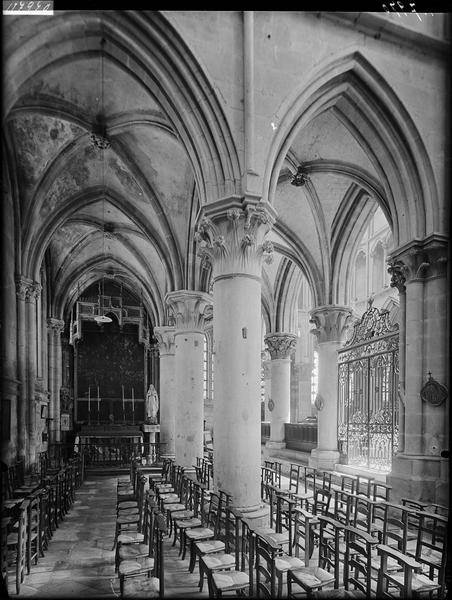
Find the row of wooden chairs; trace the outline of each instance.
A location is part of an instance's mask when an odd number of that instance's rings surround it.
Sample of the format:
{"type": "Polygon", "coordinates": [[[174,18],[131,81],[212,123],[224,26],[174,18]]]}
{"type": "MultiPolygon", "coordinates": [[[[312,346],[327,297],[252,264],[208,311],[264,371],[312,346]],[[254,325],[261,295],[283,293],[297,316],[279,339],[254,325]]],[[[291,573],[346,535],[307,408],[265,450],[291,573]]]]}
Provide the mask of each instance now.
{"type": "MultiPolygon", "coordinates": [[[[351,585],[369,594],[378,590],[382,594],[390,595],[396,588],[404,594],[408,589],[410,594],[436,593],[439,598],[445,595],[445,578],[447,555],[447,508],[418,502],[406,500],[399,504],[388,502],[390,487],[370,479],[363,487],[356,478],[345,476],[332,484],[331,472],[319,472],[306,467],[298,483],[290,480],[288,488],[283,489],[270,483],[265,483],[263,496],[270,504],[270,527],[260,531],[286,553],[287,572],[291,571],[292,561],[302,555],[307,569],[315,546],[318,551],[321,546],[320,539],[323,519],[331,519],[336,531],[329,531],[330,538],[334,538],[340,529],[342,547],[350,546],[352,560],[336,549],[330,549],[329,556],[337,558],[341,555],[341,564],[348,565],[343,570],[342,585],[346,588],[351,585]],[[351,563],[357,573],[363,576],[349,576],[351,563]],[[353,536],[361,535],[360,542],[354,546],[353,536]]],[[[334,580],[336,587],[339,583],[337,572],[334,580]]],[[[297,581],[292,578],[288,583],[289,587],[297,581]]]]}
{"type": "Polygon", "coordinates": [[[4,582],[7,588],[10,571],[14,566],[16,590],[18,595],[26,574],[30,573],[33,564],[37,564],[40,557],[44,556],[54,532],[71,507],[74,501],[76,488],[81,484],[79,458],[69,460],[67,464],[53,473],[48,473],[43,481],[34,484],[32,488],[23,486],[12,490],[12,498],[3,500],[2,518],[1,570],[4,582]]]}

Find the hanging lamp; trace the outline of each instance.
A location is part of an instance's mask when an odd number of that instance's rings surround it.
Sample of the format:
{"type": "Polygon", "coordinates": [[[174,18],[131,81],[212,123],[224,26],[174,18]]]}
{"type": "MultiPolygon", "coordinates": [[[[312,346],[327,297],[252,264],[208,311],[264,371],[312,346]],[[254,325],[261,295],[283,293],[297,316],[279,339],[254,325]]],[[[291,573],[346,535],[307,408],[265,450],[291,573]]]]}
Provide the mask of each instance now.
{"type": "MultiPolygon", "coordinates": [[[[110,142],[107,137],[106,132],[104,109],[104,50],[105,40],[103,37],[100,42],[101,46],[101,110],[96,116],[96,121],[93,126],[93,130],[91,135],[91,139],[94,145],[99,149],[102,154],[101,168],[102,192],[102,248],[103,262],[105,262],[105,160],[104,151],[110,147],[110,142]]],[[[99,280],[98,295],[98,301],[97,314],[93,317],[99,326],[105,323],[111,323],[112,319],[105,314],[104,300],[105,290],[105,275],[102,275],[102,287],[99,280]]]]}

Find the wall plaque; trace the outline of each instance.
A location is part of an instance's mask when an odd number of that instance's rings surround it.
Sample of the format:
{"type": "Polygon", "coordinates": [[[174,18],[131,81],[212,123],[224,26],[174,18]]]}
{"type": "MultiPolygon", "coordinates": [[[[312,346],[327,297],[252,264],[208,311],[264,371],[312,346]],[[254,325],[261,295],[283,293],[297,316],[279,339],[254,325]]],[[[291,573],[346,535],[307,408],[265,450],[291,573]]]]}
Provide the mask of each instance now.
{"type": "Polygon", "coordinates": [[[420,394],[422,400],[434,406],[440,406],[446,400],[448,396],[448,392],[446,387],[435,380],[432,376],[431,372],[429,372],[429,378],[422,388],[420,394]]]}

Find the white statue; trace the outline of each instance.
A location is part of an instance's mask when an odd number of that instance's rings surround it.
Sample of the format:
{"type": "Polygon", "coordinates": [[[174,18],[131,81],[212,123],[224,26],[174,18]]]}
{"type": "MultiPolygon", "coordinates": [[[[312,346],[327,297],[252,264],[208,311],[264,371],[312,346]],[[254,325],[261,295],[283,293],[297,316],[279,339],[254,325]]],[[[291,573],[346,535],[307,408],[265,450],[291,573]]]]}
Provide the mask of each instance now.
{"type": "Polygon", "coordinates": [[[145,406],[145,421],[150,424],[157,424],[157,414],[159,407],[159,401],[157,392],[153,384],[150,384],[146,397],[145,406]]]}

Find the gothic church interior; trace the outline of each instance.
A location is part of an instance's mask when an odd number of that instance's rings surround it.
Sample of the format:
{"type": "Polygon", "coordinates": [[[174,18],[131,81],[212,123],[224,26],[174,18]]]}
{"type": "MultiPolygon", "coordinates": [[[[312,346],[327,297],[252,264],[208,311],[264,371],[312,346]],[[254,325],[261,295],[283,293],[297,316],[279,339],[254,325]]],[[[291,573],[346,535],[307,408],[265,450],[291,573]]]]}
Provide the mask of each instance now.
{"type": "Polygon", "coordinates": [[[25,475],[38,473],[44,457],[65,457],[96,442],[139,452],[145,463],[156,452],[190,468],[204,454],[207,438],[212,444],[214,489],[228,489],[240,511],[261,511],[261,467],[265,460],[300,464],[350,474],[370,474],[390,486],[394,503],[405,497],[447,506],[449,483],[449,196],[450,21],[448,13],[418,14],[267,11],[70,11],[44,16],[7,16],[3,24],[3,154],[1,355],[2,365],[2,461],[7,468],[21,462],[25,475]],[[149,409],[152,386],[157,390],[158,409],[149,409]]]}

